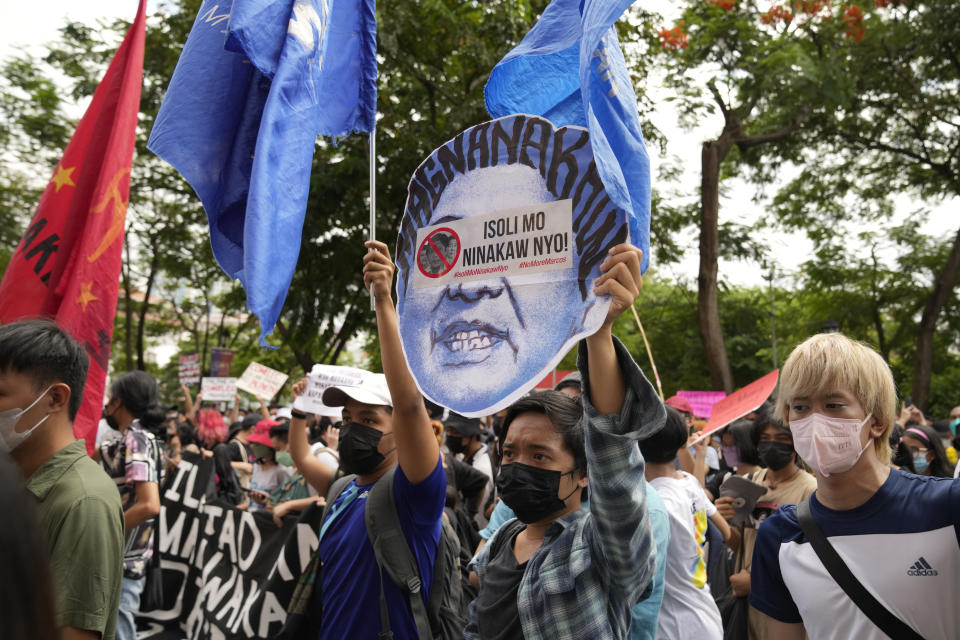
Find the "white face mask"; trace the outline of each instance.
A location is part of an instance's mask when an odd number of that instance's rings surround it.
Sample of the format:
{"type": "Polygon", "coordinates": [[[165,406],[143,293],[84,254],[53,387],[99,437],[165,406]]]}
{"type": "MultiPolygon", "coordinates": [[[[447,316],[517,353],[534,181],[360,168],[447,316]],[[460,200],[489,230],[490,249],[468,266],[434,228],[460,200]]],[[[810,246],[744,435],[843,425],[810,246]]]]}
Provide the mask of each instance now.
{"type": "Polygon", "coordinates": [[[38,422],[30,428],[22,432],[16,432],[16,425],[21,417],[41,400],[52,387],[52,385],[45,390],[26,408],[21,410],[17,408],[10,409],[0,412],[0,450],[9,452],[15,449],[45,421],[49,418],[50,414],[46,415],[38,422]]]}
{"type": "Polygon", "coordinates": [[[795,450],[806,463],[825,477],[847,471],[855,465],[863,454],[872,444],[872,437],[862,449],[860,443],[860,431],[873,414],[868,414],[864,420],[852,419],[832,418],[820,413],[813,413],[807,417],[790,421],[789,426],[793,434],[795,450]]]}

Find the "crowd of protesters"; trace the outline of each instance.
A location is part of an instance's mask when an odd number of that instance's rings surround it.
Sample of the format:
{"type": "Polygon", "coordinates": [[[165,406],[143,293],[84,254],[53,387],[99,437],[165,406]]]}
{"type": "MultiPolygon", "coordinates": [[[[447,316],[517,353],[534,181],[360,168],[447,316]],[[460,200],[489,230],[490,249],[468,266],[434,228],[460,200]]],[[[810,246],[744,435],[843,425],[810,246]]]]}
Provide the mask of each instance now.
{"type": "MultiPolygon", "coordinates": [[[[579,343],[578,370],[549,391],[533,391],[497,415],[472,419],[424,401],[406,364],[390,289],[395,271],[385,244],[370,242],[362,277],[374,296],[383,373],[324,391],[324,404],[343,409],[339,421],[260,401],[258,411],[240,412],[239,399],[225,415],[182,387],[183,401],[163,408],[155,379],[140,370],[119,376],[110,385],[92,452],[72,434],[87,371],[87,353],[65,333],[47,321],[28,321],[0,327],[0,484],[0,510],[19,515],[0,526],[5,577],[0,582],[0,624],[5,638],[136,638],[135,615],[151,592],[161,488],[188,451],[214,460],[217,494],[238,509],[266,513],[282,528],[285,518],[315,504],[324,508],[315,566],[322,567],[288,619],[290,638],[370,638],[585,639],[612,638],[650,639],[949,638],[960,636],[960,470],[960,405],[941,421],[904,402],[899,414],[891,370],[876,352],[839,334],[818,334],[796,348],[783,367],[776,400],[704,438],[690,404],[675,395],[663,404],[625,347],[611,333],[614,320],[639,297],[640,252],[627,244],[613,248],[594,287],[613,299],[602,328],[579,343]],[[364,510],[376,508],[379,495],[391,501],[421,589],[394,583],[372,538],[364,510]]],[[[303,379],[291,386],[294,400],[307,388],[303,379]]]]}

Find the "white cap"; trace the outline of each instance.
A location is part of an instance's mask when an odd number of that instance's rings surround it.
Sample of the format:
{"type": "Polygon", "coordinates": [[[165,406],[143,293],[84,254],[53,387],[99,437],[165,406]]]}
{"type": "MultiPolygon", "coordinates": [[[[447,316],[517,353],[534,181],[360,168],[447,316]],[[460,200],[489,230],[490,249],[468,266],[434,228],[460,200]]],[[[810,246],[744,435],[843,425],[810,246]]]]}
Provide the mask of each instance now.
{"type": "Polygon", "coordinates": [[[285,419],[292,420],[292,412],[291,408],[287,407],[282,407],[277,410],[274,418],[279,419],[283,418],[285,419]]]}
{"type": "Polygon", "coordinates": [[[371,374],[362,377],[355,385],[343,385],[330,387],[325,390],[322,397],[322,403],[330,407],[341,407],[345,405],[348,397],[360,403],[366,404],[392,407],[392,401],[384,374],[371,374]]]}

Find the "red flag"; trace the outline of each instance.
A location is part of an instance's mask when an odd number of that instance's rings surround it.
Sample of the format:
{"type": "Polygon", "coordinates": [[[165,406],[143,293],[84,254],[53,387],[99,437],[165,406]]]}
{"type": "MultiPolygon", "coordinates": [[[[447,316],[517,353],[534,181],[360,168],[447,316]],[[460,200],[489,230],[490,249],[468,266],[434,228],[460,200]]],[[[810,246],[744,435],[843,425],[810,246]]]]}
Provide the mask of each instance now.
{"type": "Polygon", "coordinates": [[[0,284],[0,323],[35,317],[51,317],[85,347],[91,360],[82,405],[74,424],[75,435],[86,439],[88,451],[92,451],[101,410],[117,303],[129,185],[141,89],[145,32],[145,0],[141,0],[136,16],[67,147],[14,254],[0,284]]]}

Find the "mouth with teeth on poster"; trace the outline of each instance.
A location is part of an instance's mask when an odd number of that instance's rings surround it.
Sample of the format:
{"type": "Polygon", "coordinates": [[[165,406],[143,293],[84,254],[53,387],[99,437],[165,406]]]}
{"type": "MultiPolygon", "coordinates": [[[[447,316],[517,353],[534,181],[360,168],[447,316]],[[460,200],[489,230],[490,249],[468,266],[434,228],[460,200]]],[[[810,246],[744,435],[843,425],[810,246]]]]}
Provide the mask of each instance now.
{"type": "Polygon", "coordinates": [[[479,320],[468,321],[456,321],[444,326],[440,332],[432,332],[432,348],[440,346],[439,353],[442,365],[448,367],[458,367],[479,364],[493,356],[499,349],[508,348],[512,350],[514,362],[516,360],[518,348],[511,339],[508,330],[501,330],[479,320]]]}

